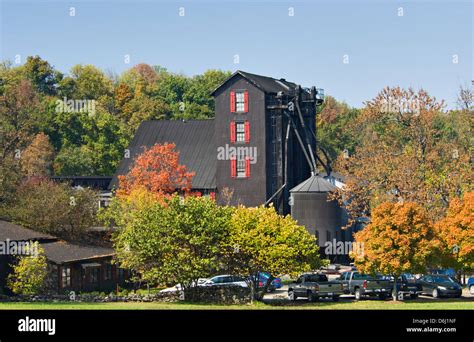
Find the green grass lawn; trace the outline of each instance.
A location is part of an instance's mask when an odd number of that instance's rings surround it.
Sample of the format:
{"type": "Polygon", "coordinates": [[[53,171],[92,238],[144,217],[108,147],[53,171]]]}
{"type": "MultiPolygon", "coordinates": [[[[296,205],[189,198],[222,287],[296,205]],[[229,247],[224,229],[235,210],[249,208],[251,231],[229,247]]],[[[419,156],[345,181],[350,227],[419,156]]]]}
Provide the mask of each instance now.
{"type": "Polygon", "coordinates": [[[422,300],[398,302],[371,300],[365,300],[357,302],[340,302],[336,303],[330,302],[305,303],[304,301],[295,303],[283,302],[272,304],[267,304],[258,302],[246,305],[217,305],[182,303],[125,303],[121,302],[115,303],[0,303],[0,310],[328,310],[362,310],[366,309],[385,310],[416,310],[420,309],[431,310],[474,310],[474,301],[444,300],[422,300]]]}

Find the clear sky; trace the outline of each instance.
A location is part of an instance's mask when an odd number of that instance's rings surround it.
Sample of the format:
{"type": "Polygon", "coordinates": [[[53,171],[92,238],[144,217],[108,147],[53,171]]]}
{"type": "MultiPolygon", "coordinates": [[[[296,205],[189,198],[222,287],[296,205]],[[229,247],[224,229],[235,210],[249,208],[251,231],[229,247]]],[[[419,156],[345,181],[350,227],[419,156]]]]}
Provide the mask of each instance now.
{"type": "Polygon", "coordinates": [[[363,102],[374,97],[384,86],[422,87],[438,98],[445,99],[450,107],[454,107],[459,85],[470,86],[473,78],[473,1],[422,0],[410,1],[382,0],[348,1],[224,1],[130,1],[44,1],[1,0],[1,42],[0,59],[14,61],[17,55],[21,56],[21,64],[30,55],[39,55],[64,73],[76,64],[93,64],[107,71],[118,73],[140,62],[163,66],[171,71],[194,75],[209,69],[240,70],[289,80],[307,86],[315,85],[325,89],[326,93],[355,106],[361,106],[363,102]],[[125,64],[125,55],[130,55],[130,64],[125,64]],[[184,16],[180,16],[180,7],[184,8],[184,16]],[[239,56],[239,63],[235,64],[235,55],[239,56]],[[70,16],[72,6],[76,16],[70,16]]]}

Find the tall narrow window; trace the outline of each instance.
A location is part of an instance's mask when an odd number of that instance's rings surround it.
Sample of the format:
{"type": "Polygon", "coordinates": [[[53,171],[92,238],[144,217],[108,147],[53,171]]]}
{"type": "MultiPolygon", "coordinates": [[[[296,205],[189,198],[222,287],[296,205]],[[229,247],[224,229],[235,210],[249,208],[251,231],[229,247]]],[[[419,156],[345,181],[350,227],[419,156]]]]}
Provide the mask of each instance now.
{"type": "Polygon", "coordinates": [[[236,112],[244,112],[245,110],[245,97],[244,92],[236,92],[236,112]]]}
{"type": "Polygon", "coordinates": [[[91,267],[89,271],[90,278],[89,279],[91,284],[95,284],[98,283],[99,279],[99,268],[97,267],[91,267]]]}
{"type": "Polygon", "coordinates": [[[67,266],[63,266],[61,269],[61,287],[63,288],[72,286],[71,285],[71,267],[67,266]]]}
{"type": "Polygon", "coordinates": [[[237,178],[242,178],[246,177],[246,159],[244,154],[243,153],[239,153],[237,159],[237,168],[236,172],[237,178]]]}
{"type": "Polygon", "coordinates": [[[245,123],[243,122],[237,122],[235,128],[236,126],[236,142],[246,142],[246,136],[245,123]]]}
{"type": "Polygon", "coordinates": [[[107,264],[105,265],[104,274],[104,280],[111,280],[112,278],[112,266],[111,264],[107,264]]]}
{"type": "Polygon", "coordinates": [[[247,113],[248,111],[249,104],[248,103],[248,91],[244,90],[240,90],[242,91],[231,91],[230,94],[230,111],[232,112],[243,113],[247,113]]]}

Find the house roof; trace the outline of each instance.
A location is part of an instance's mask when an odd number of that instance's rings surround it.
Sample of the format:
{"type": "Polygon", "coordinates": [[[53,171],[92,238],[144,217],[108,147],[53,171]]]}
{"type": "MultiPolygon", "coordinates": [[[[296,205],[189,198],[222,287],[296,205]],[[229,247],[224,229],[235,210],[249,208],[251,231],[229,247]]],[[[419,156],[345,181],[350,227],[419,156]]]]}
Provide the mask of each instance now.
{"type": "Polygon", "coordinates": [[[306,192],[309,193],[323,193],[332,191],[338,188],[320,176],[314,175],[309,178],[301,183],[290,190],[290,192],[295,193],[295,192],[302,193],[306,192]]]}
{"type": "Polygon", "coordinates": [[[4,241],[8,240],[13,241],[28,241],[35,240],[33,241],[44,240],[57,240],[57,238],[47,234],[31,230],[10,222],[0,220],[0,241],[4,241]]]}
{"type": "Polygon", "coordinates": [[[288,94],[290,90],[296,88],[297,84],[289,82],[284,79],[277,79],[270,77],[258,75],[238,70],[227,79],[212,92],[211,95],[215,95],[216,91],[226,84],[237,75],[239,75],[243,77],[258,88],[267,93],[275,93],[282,92],[288,94]]]}
{"type": "Polygon", "coordinates": [[[109,248],[90,246],[73,245],[63,241],[55,241],[53,242],[41,243],[41,247],[44,249],[46,258],[51,261],[57,264],[67,263],[70,262],[94,259],[106,257],[112,257],[115,253],[113,249],[109,248]]]}
{"type": "Polygon", "coordinates": [[[191,120],[187,121],[169,120],[160,120],[146,121],[142,122],[128,148],[130,152],[130,158],[124,158],[121,162],[109,185],[109,189],[118,188],[118,176],[126,174],[130,169],[134,160],[145,148],[149,148],[155,144],[172,143],[176,144],[176,150],[180,152],[179,161],[180,165],[185,165],[190,172],[195,172],[192,182],[192,189],[215,189],[216,185],[215,179],[217,160],[217,152],[214,141],[214,119],[206,120],[191,120]]]}

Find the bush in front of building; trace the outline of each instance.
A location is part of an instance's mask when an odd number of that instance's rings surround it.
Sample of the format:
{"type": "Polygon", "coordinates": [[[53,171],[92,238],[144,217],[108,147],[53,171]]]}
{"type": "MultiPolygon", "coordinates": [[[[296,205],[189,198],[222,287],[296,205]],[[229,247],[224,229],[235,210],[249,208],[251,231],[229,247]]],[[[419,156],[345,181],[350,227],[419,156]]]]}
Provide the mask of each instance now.
{"type": "Polygon", "coordinates": [[[27,295],[34,295],[42,292],[45,285],[45,280],[48,272],[47,269],[47,261],[43,250],[37,242],[33,246],[27,247],[30,255],[19,256],[16,264],[12,265],[13,271],[8,277],[7,282],[8,287],[16,294],[27,295]]]}

